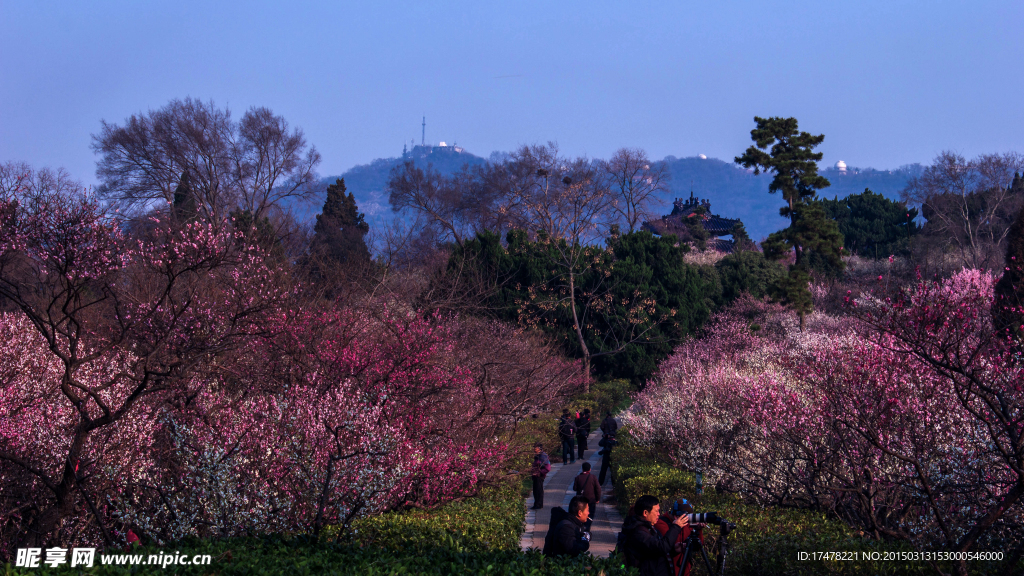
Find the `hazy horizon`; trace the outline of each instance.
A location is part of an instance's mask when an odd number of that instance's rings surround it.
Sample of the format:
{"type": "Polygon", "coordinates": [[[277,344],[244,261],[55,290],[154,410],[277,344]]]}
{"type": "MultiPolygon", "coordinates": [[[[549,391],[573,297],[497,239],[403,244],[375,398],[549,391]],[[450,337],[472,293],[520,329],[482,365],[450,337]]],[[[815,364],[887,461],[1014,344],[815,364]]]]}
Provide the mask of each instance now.
{"type": "Polygon", "coordinates": [[[632,3],[628,9],[608,2],[522,3],[507,7],[469,2],[278,6],[274,3],[116,2],[53,5],[0,0],[0,10],[9,26],[0,43],[0,161],[25,161],[37,167],[63,167],[87,184],[95,184],[95,158],[88,144],[102,121],[121,123],[132,114],[158,109],[174,98],[195,97],[230,108],[236,118],[251,106],[266,106],[302,130],[324,157],[318,172],[333,176],[373,160],[400,155],[403,144],[420,143],[422,116],[426,116],[426,142],[455,142],[479,156],[552,140],[567,154],[606,158],[619,147],[644,147],[652,158],[706,156],[730,161],[748,146],[754,116],[795,116],[804,131],[825,135],[823,168],[843,159],[849,166],[885,169],[930,161],[942,149],[968,155],[1024,149],[1024,113],[1015,98],[1024,86],[1024,47],[1012,22],[1024,21],[1024,4],[991,0],[963,6],[948,3],[871,1],[850,10],[811,2],[735,2],[685,6],[666,2],[632,3]]]}

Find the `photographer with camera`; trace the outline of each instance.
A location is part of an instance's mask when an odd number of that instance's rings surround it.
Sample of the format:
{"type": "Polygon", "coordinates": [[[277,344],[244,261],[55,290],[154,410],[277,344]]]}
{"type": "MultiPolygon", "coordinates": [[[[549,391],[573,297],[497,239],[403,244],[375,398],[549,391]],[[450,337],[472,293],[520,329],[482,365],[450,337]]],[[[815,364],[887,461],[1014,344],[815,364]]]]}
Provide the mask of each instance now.
{"type": "Polygon", "coordinates": [[[637,567],[642,576],[669,576],[673,574],[669,556],[674,552],[673,548],[683,529],[689,525],[689,516],[685,514],[673,519],[666,534],[659,533],[654,526],[660,516],[660,504],[657,497],[649,495],[644,495],[637,499],[632,512],[624,521],[619,538],[620,548],[627,566],[637,567]]]}
{"type": "MultiPolygon", "coordinates": [[[[691,570],[693,560],[693,556],[688,557],[685,570],[680,570],[683,564],[686,540],[695,530],[702,545],[704,541],[703,530],[704,524],[691,524],[684,527],[677,538],[673,543],[673,547],[671,559],[672,563],[672,574],[688,576],[691,570]]],[[[667,534],[676,518],[684,515],[688,516],[695,511],[685,498],[674,502],[669,513],[661,516],[653,527],[663,536],[667,534]]]]}
{"type": "MultiPolygon", "coordinates": [[[[544,556],[556,556],[567,555],[573,557],[578,556],[589,550],[591,534],[584,528],[589,518],[589,504],[587,499],[581,496],[575,496],[570,501],[568,508],[568,514],[556,524],[551,526],[545,538],[543,552],[544,556]]],[[[552,511],[552,517],[555,518],[555,512],[558,508],[552,511]]]]}

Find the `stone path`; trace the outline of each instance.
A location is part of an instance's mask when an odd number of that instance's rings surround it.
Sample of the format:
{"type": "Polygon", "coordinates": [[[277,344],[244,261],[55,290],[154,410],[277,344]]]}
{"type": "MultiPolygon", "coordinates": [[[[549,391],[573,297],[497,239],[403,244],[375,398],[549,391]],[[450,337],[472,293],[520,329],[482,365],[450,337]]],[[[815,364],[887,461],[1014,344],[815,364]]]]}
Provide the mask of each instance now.
{"type": "MultiPolygon", "coordinates": [[[[534,499],[531,495],[527,500],[526,526],[521,539],[521,548],[543,548],[545,536],[548,530],[552,508],[560,506],[567,510],[569,501],[576,494],[572,489],[573,480],[581,471],[582,460],[577,459],[575,464],[552,463],[552,469],[545,480],[544,510],[533,510],[534,499]]],[[[613,496],[610,474],[602,488],[602,501],[597,507],[597,513],[593,518],[590,551],[594,556],[608,557],[615,546],[617,535],[621,528],[622,518],[613,504],[605,502],[613,496]]],[[[591,464],[593,474],[599,474],[601,460],[596,443],[601,438],[599,434],[592,434],[588,442],[594,449],[585,451],[584,455],[591,464]]]]}

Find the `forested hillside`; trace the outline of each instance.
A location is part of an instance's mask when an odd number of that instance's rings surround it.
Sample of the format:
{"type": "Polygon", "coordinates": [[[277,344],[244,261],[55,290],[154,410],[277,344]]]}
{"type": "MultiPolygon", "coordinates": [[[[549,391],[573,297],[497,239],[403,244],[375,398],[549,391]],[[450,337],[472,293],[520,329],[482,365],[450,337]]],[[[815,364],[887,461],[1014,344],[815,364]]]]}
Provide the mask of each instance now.
{"type": "MultiPolygon", "coordinates": [[[[729,160],[710,158],[668,156],[654,164],[663,165],[669,176],[666,182],[668,191],[656,195],[665,214],[670,213],[673,199],[688,197],[692,189],[694,196],[710,200],[714,213],[742,220],[751,238],[757,241],[787,224],[778,212],[783,199],[767,194],[770,177],[745,170],[729,160]]],[[[377,159],[367,164],[357,165],[340,175],[323,178],[324,183],[332,183],[338,178],[344,178],[348,190],[354,194],[360,207],[372,224],[387,216],[390,211],[385,190],[390,171],[407,159],[424,169],[429,163],[441,174],[452,175],[466,166],[480,166],[488,160],[465,151],[457,153],[453,147],[415,147],[407,156],[377,159]]],[[[833,168],[821,171],[831,182],[831,186],[821,191],[821,198],[839,198],[863,192],[866,187],[895,201],[910,178],[921,173],[920,165],[910,165],[891,170],[849,168],[844,174],[833,168]]],[[[320,203],[314,203],[307,211],[308,218],[314,216],[320,203]]],[[[501,158],[502,153],[493,153],[492,157],[501,158]]]]}
{"type": "MultiPolygon", "coordinates": [[[[367,220],[372,224],[377,223],[391,211],[385,190],[391,170],[410,160],[418,167],[425,168],[429,165],[441,173],[447,175],[456,173],[465,168],[484,164],[487,160],[465,151],[457,151],[455,146],[440,147],[424,146],[416,146],[404,156],[376,159],[367,164],[356,165],[340,175],[326,177],[321,180],[325,186],[340,178],[344,178],[347,188],[355,197],[361,211],[366,214],[367,220]]],[[[317,214],[322,204],[322,200],[305,207],[303,216],[311,218],[317,214]]]]}

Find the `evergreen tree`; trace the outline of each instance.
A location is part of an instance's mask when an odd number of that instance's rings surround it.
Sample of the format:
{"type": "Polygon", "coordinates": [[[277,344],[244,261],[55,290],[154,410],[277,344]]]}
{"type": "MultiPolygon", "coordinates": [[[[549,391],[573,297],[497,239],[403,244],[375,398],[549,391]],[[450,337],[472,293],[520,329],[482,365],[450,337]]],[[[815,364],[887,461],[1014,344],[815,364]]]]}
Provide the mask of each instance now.
{"type": "Polygon", "coordinates": [[[750,132],[755,145],[748,148],[743,155],[735,158],[736,162],[747,168],[754,168],[755,175],[763,171],[773,173],[774,177],[769,187],[769,193],[781,192],[786,204],[780,211],[781,216],[790,218],[791,226],[771,235],[764,243],[766,257],[777,259],[792,251],[795,257],[787,276],[779,285],[784,299],[798,314],[802,330],[805,317],[811,310],[811,297],[808,286],[811,270],[815,268],[830,274],[841,272],[843,265],[840,255],[843,241],[835,222],[827,217],[819,202],[815,202],[818,191],[830,185],[829,181],[817,173],[817,163],[823,155],[812,150],[824,141],[824,135],[815,136],[799,130],[796,118],[755,118],[757,127],[750,132]]]}
{"type": "MultiPolygon", "coordinates": [[[[606,377],[627,378],[639,386],[651,377],[657,367],[687,335],[695,334],[709,317],[714,298],[708,295],[716,290],[717,276],[710,266],[710,279],[699,268],[684,262],[685,246],[679,246],[675,236],[659,237],[645,230],[609,238],[608,245],[614,259],[609,276],[602,280],[592,277],[607,286],[608,292],[602,307],[594,304],[588,337],[596,374],[606,377]],[[632,333],[632,341],[615,353],[637,321],[644,327],[632,333]]],[[[587,289],[599,291],[598,285],[587,289]]]]}
{"type": "Polygon", "coordinates": [[[853,194],[843,199],[822,200],[822,204],[828,217],[836,221],[840,232],[844,238],[844,247],[849,253],[871,258],[885,258],[891,255],[904,255],[909,253],[910,238],[920,231],[920,227],[914,221],[918,214],[917,208],[908,208],[905,202],[896,202],[866,188],[862,194],[853,194]]]}
{"type": "Polygon", "coordinates": [[[505,247],[496,233],[482,232],[454,250],[449,261],[443,288],[435,281],[431,291],[446,292],[455,284],[487,301],[472,307],[507,321],[539,328],[559,342],[570,356],[590,359],[595,374],[602,377],[627,378],[638,384],[648,379],[658,365],[686,335],[695,333],[710,315],[709,285],[698,269],[682,259],[687,249],[674,236],[658,237],[646,231],[612,235],[606,248],[589,245],[581,248],[590,265],[576,276],[576,290],[570,293],[564,274],[556,266],[563,252],[554,244],[565,240],[542,237],[531,241],[523,230],[512,230],[507,234],[505,247]],[[579,345],[569,298],[574,297],[586,348],[579,345]]]}
{"type": "Polygon", "coordinates": [[[835,221],[829,218],[820,200],[805,201],[799,208],[793,220],[794,224],[784,230],[771,234],[765,243],[765,254],[774,253],[778,259],[783,253],[799,249],[804,258],[798,267],[808,273],[815,272],[818,276],[836,279],[841,277],[845,264],[842,260],[842,254],[844,240],[835,221]],[[774,252],[773,244],[781,242],[784,247],[783,252],[774,252]]]}
{"type": "Polygon", "coordinates": [[[994,288],[994,297],[992,311],[995,328],[1000,331],[1007,331],[1020,342],[1024,342],[1024,208],[1018,214],[1008,233],[1004,273],[994,288]]]}
{"type": "Polygon", "coordinates": [[[175,221],[179,223],[184,223],[196,218],[198,214],[189,174],[186,170],[182,174],[173,196],[172,213],[175,221]]]}
{"type": "Polygon", "coordinates": [[[339,179],[327,188],[327,196],[321,214],[317,216],[308,256],[304,261],[312,281],[326,286],[330,298],[333,294],[333,289],[345,278],[360,274],[366,270],[370,263],[370,254],[365,242],[365,237],[370,229],[363,214],[359,213],[353,193],[346,194],[344,179],[339,179]]]}
{"type": "Polygon", "coordinates": [[[685,241],[691,242],[696,249],[702,251],[707,250],[707,243],[711,236],[709,232],[705,229],[703,221],[704,216],[708,213],[708,209],[704,206],[697,206],[688,217],[684,218],[683,223],[688,233],[689,238],[685,241]]]}
{"type": "Polygon", "coordinates": [[[777,286],[785,273],[785,269],[778,263],[766,259],[762,253],[756,250],[743,250],[729,255],[717,262],[714,266],[718,273],[722,287],[721,304],[726,305],[732,302],[744,293],[748,293],[757,298],[769,296],[773,287],[777,286]]]}
{"type": "Polygon", "coordinates": [[[738,221],[732,228],[731,233],[733,240],[733,249],[734,253],[737,253],[745,251],[756,251],[757,247],[756,245],[750,237],[742,221],[738,221]]]}
{"type": "Polygon", "coordinates": [[[237,209],[230,214],[233,221],[235,228],[243,233],[247,239],[265,251],[273,258],[277,260],[282,260],[286,254],[280,237],[267,216],[255,218],[250,210],[237,209]]]}

